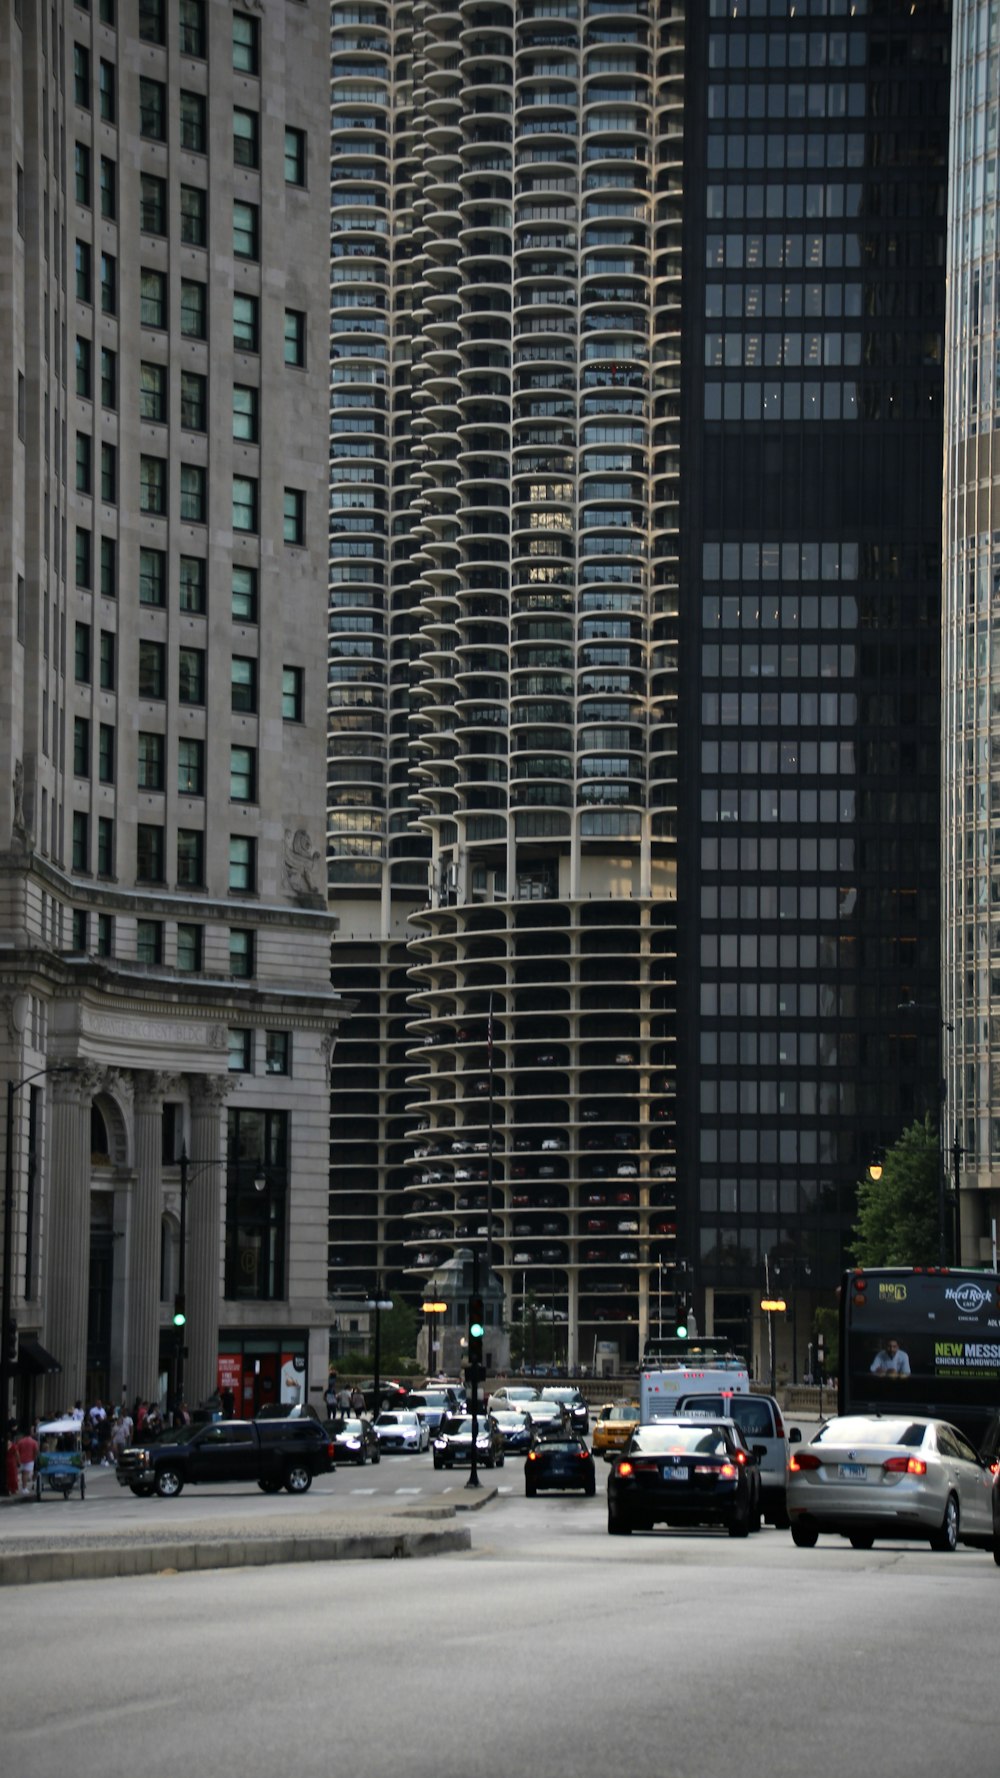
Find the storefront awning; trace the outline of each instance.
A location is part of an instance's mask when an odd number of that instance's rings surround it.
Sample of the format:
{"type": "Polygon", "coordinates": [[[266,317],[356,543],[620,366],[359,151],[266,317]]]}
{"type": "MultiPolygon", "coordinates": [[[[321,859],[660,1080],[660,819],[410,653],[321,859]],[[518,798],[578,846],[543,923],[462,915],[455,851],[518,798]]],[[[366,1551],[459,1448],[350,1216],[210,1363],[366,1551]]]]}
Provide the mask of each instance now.
{"type": "Polygon", "coordinates": [[[61,1373],[62,1365],[33,1335],[21,1334],[18,1341],[18,1356],[14,1369],[15,1374],[32,1376],[61,1373]]]}

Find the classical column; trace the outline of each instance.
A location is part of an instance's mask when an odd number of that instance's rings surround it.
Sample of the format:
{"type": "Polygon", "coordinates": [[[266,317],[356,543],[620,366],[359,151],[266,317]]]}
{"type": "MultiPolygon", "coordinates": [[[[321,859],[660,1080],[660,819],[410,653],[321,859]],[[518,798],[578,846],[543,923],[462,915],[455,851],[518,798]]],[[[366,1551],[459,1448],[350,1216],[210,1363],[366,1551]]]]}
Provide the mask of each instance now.
{"type": "Polygon", "coordinates": [[[232,1085],[228,1075],[188,1076],[191,1120],[191,1144],[187,1212],[186,1312],[188,1354],[185,1369],[185,1394],[190,1407],[204,1401],[216,1391],[218,1380],[218,1340],[221,1302],[224,1237],[222,1209],[226,1151],[223,1106],[232,1085]]]}
{"type": "Polygon", "coordinates": [[[102,1068],[85,1064],[51,1076],[53,1097],[52,1140],[45,1209],[46,1342],[62,1366],[61,1374],[45,1378],[44,1395],[47,1413],[68,1409],[85,1394],[90,1250],[91,1101],[105,1074],[102,1068]]]}
{"type": "Polygon", "coordinates": [[[151,1401],[159,1397],[160,1288],[162,1228],[162,1114],[164,1097],[169,1088],[171,1076],[139,1070],[134,1072],[134,1154],[136,1181],[132,1197],[128,1236],[126,1324],[122,1378],[130,1400],[137,1396],[151,1401]]]}

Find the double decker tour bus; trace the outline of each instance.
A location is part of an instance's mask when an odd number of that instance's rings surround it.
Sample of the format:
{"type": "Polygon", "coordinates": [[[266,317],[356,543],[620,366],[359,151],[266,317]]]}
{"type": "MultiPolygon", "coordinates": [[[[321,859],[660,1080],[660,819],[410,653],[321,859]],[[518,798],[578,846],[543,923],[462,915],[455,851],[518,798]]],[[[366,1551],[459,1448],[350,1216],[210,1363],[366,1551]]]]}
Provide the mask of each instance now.
{"type": "Polygon", "coordinates": [[[856,1268],[844,1274],[840,1292],[839,1414],[908,1412],[914,1415],[943,1419],[958,1427],[978,1447],[987,1424],[1000,1407],[1000,1273],[940,1267],[856,1268]]]}

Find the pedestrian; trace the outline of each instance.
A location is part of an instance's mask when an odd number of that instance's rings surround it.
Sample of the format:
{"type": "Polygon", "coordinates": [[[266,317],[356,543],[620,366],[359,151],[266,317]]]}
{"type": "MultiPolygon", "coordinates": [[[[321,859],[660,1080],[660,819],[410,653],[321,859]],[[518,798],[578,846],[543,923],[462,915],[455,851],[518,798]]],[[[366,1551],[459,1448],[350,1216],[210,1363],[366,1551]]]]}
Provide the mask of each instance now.
{"type": "Polygon", "coordinates": [[[359,1416],[363,1414],[365,1407],[365,1400],[364,1395],[360,1387],[355,1386],[350,1395],[349,1403],[351,1411],[354,1415],[359,1416]]]}
{"type": "Polygon", "coordinates": [[[8,1430],[5,1442],[6,1488],[7,1496],[14,1499],[19,1494],[19,1469],[16,1445],[16,1430],[12,1424],[8,1430]]]}
{"type": "Polygon", "coordinates": [[[16,1447],[19,1476],[19,1491],[21,1495],[30,1495],[33,1491],[35,1463],[40,1449],[37,1440],[27,1428],[17,1440],[16,1447]]]}
{"type": "Polygon", "coordinates": [[[84,1412],[81,1400],[77,1399],[71,1412],[70,1417],[78,1423],[82,1423],[84,1416],[84,1412]]]}
{"type": "Polygon", "coordinates": [[[235,1399],[233,1390],[227,1386],[221,1392],[221,1401],[222,1417],[227,1420],[234,1418],[235,1408],[235,1399]]]}
{"type": "Polygon", "coordinates": [[[352,1406],[352,1397],[350,1388],[345,1385],[339,1390],[337,1398],[340,1411],[341,1417],[346,1417],[351,1414],[352,1406]]]}
{"type": "Polygon", "coordinates": [[[158,1404],[152,1402],[148,1409],[145,1422],[145,1431],[151,1439],[159,1435],[163,1428],[162,1416],[158,1404]]]}

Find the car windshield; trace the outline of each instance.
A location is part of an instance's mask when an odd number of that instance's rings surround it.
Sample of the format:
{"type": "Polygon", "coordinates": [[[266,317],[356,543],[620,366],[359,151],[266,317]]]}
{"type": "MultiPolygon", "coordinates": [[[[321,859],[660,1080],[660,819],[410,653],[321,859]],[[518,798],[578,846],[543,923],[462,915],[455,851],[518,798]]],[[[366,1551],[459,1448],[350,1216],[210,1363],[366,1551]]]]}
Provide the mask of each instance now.
{"type": "Polygon", "coordinates": [[[361,1436],[363,1432],[362,1422],[358,1419],[348,1419],[344,1421],[342,1429],[342,1435],[356,1437],[361,1436]]]}
{"type": "MultiPolygon", "coordinates": [[[[205,1423],[198,1424],[190,1423],[185,1425],[171,1429],[164,1429],[153,1438],[151,1442],[174,1445],[188,1442],[200,1433],[205,1431],[205,1423]]],[[[136,1442],[141,1442],[143,1435],[139,1434],[136,1442]]]]}
{"type": "Polygon", "coordinates": [[[885,1446],[919,1447],[924,1441],[927,1428],[923,1424],[905,1419],[887,1419],[859,1416],[844,1416],[826,1423],[814,1436],[812,1443],[843,1444],[870,1444],[885,1446]]]}
{"type": "Polygon", "coordinates": [[[440,1427],[441,1435],[448,1436],[471,1431],[471,1417],[451,1416],[443,1419],[440,1427]]]}
{"type": "Polygon", "coordinates": [[[542,1400],[558,1402],[576,1403],[581,1399],[578,1390],[567,1388],[545,1387],[542,1392],[542,1400]]]}
{"type": "Polygon", "coordinates": [[[637,1408],[632,1404],[625,1402],[619,1402],[608,1406],[601,1411],[601,1419],[607,1421],[636,1421],[639,1417],[637,1408]]]}
{"type": "Polygon", "coordinates": [[[772,1437],[774,1429],[771,1410],[766,1402],[756,1400],[750,1396],[729,1395],[724,1397],[707,1395],[685,1398],[684,1411],[699,1414],[731,1418],[745,1434],[754,1437],[772,1437]]]}
{"type": "Polygon", "coordinates": [[[385,1412],[380,1414],[376,1423],[377,1425],[388,1426],[398,1425],[404,1427],[418,1424],[416,1414],[411,1412],[385,1412]]]}
{"type": "Polygon", "coordinates": [[[523,1428],[528,1425],[530,1417],[524,1413],[512,1411],[497,1410],[493,1416],[499,1426],[510,1428],[523,1428]]]}
{"type": "Polygon", "coordinates": [[[653,1454],[687,1453],[720,1456],[727,1455],[727,1441],[724,1433],[716,1427],[670,1422],[654,1425],[637,1427],[632,1436],[630,1449],[632,1453],[653,1454]]]}

